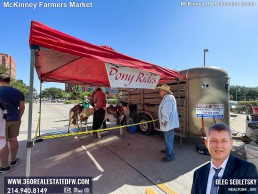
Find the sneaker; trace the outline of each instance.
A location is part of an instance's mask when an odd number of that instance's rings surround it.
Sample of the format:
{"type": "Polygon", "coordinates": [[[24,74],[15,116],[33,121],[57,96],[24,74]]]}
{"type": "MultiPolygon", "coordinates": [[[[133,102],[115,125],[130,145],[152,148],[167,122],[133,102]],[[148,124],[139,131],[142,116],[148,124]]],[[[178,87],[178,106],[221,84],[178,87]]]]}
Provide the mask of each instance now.
{"type": "Polygon", "coordinates": [[[160,154],[161,153],[165,154],[167,152],[164,150],[160,150],[160,154]]]}
{"type": "Polygon", "coordinates": [[[6,174],[10,172],[11,171],[11,167],[9,166],[5,168],[0,167],[0,176],[2,174],[6,174]]]}
{"type": "Polygon", "coordinates": [[[166,157],[165,157],[161,159],[162,162],[167,163],[173,160],[170,160],[166,157]]]}
{"type": "Polygon", "coordinates": [[[10,161],[10,166],[13,167],[17,166],[20,162],[21,161],[20,158],[16,158],[16,160],[15,160],[11,162],[10,161]]]}

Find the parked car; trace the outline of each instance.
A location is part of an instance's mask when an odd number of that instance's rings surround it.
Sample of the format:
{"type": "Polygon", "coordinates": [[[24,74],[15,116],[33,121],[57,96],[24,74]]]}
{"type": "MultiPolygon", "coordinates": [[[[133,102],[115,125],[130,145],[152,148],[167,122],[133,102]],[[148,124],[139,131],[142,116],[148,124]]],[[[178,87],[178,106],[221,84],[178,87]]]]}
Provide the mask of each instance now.
{"type": "Polygon", "coordinates": [[[237,102],[235,101],[230,101],[230,109],[235,109],[237,105],[237,102]]]}

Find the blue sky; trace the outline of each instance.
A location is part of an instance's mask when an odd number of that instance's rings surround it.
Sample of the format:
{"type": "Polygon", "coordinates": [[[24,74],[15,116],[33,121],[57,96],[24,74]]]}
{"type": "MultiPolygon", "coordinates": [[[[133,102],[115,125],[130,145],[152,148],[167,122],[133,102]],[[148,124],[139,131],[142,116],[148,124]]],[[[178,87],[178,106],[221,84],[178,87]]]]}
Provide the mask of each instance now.
{"type": "MultiPolygon", "coordinates": [[[[97,0],[81,1],[75,0],[75,2],[88,2],[92,3],[92,8],[72,8],[68,6],[70,1],[64,0],[21,0],[17,2],[28,3],[50,2],[55,3],[67,3],[68,7],[64,8],[5,8],[2,0],[0,6],[0,19],[1,23],[0,38],[0,52],[9,54],[14,58],[17,64],[17,79],[22,79],[29,86],[29,67],[30,61],[29,38],[30,22],[34,20],[38,21],[58,30],[88,42],[98,45],[108,45],[117,51],[130,56],[162,66],[172,69],[181,70],[196,67],[203,66],[203,49],[206,48],[210,50],[206,55],[206,66],[217,66],[226,70],[230,78],[231,85],[238,85],[250,87],[258,87],[258,0],[250,1],[256,6],[208,6],[207,1],[149,0],[97,0]],[[182,6],[180,2],[204,2],[206,6],[182,6]]],[[[42,88],[53,87],[60,87],[64,89],[64,84],[48,83],[44,83],[42,88]]],[[[35,87],[39,92],[39,81],[35,74],[35,87]]],[[[212,2],[228,2],[230,1],[209,1],[212,2]]],[[[248,2],[248,1],[233,1],[229,2],[248,2]]],[[[16,1],[4,1],[12,3],[16,1]]]]}

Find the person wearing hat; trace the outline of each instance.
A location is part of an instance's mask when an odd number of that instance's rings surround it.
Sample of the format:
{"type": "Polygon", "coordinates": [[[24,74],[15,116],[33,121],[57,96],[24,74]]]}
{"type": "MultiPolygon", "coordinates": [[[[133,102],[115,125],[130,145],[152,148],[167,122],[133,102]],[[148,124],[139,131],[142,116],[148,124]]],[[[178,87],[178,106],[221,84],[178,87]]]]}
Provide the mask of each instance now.
{"type": "Polygon", "coordinates": [[[10,80],[11,82],[10,76],[4,73],[0,73],[0,101],[3,102],[7,110],[6,130],[6,134],[5,132],[7,142],[4,147],[0,150],[0,159],[1,163],[0,170],[0,175],[5,174],[11,171],[11,167],[13,167],[17,166],[20,162],[20,158],[17,158],[17,154],[19,146],[19,145],[17,138],[18,134],[19,136],[19,131],[21,123],[21,118],[24,112],[25,108],[24,102],[25,98],[23,93],[20,91],[10,86],[10,80]],[[9,153],[10,155],[11,162],[9,164],[9,153]]]}
{"type": "Polygon", "coordinates": [[[164,133],[165,141],[165,150],[161,150],[162,153],[165,153],[165,157],[164,157],[160,160],[165,163],[171,161],[174,159],[174,153],[173,149],[174,145],[174,130],[175,128],[179,128],[179,122],[177,106],[175,98],[170,90],[170,86],[166,85],[162,85],[162,86],[157,87],[157,89],[160,89],[160,95],[162,98],[162,100],[159,106],[158,113],[160,128],[161,129],[158,129],[164,133]]]}

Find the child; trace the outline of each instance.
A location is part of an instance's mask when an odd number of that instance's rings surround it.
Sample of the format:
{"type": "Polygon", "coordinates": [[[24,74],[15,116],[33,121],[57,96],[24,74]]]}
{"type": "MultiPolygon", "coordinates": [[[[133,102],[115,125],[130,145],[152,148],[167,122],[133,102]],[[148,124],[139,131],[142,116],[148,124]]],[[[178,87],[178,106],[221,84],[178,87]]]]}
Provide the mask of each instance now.
{"type": "Polygon", "coordinates": [[[87,97],[86,95],[82,101],[83,106],[85,109],[89,109],[89,104],[90,100],[88,99],[88,95],[87,97]]]}

